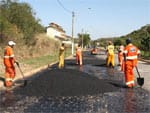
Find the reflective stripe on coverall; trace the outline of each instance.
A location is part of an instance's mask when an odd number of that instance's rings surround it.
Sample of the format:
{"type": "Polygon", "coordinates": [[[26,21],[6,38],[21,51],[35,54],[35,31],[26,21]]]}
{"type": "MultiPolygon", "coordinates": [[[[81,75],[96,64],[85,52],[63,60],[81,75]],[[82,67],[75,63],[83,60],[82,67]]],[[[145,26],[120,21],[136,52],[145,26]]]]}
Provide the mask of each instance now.
{"type": "Polygon", "coordinates": [[[107,49],[108,57],[107,62],[107,66],[110,66],[110,62],[114,68],[115,63],[114,65],[114,46],[112,45],[108,45],[107,49]]]}
{"type": "Polygon", "coordinates": [[[64,52],[65,48],[62,46],[61,45],[59,52],[59,63],[58,67],[61,68],[65,67],[64,66],[64,52]]]}
{"type": "Polygon", "coordinates": [[[76,64],[80,63],[78,64],[82,65],[82,48],[81,47],[77,47],[76,50],[76,64]]]}
{"type": "Polygon", "coordinates": [[[10,46],[7,46],[4,51],[4,58],[5,72],[5,79],[6,77],[5,82],[6,87],[11,87],[12,86],[12,82],[15,77],[16,71],[15,72],[14,62],[15,62],[13,50],[10,46]]]}
{"type": "Polygon", "coordinates": [[[129,44],[125,47],[124,51],[125,57],[126,55],[125,68],[125,81],[127,86],[129,87],[133,87],[135,85],[134,80],[134,74],[133,70],[136,65],[137,65],[137,60],[139,52],[140,53],[139,49],[135,46],[131,44],[129,44]]]}

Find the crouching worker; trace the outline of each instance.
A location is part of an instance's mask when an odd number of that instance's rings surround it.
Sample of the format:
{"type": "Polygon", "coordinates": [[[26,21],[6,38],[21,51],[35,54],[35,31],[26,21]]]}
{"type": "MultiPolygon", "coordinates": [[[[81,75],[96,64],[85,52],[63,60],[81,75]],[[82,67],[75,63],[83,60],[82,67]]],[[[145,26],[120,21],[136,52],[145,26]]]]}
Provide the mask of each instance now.
{"type": "Polygon", "coordinates": [[[8,44],[9,45],[5,47],[4,52],[4,59],[5,73],[5,81],[4,85],[9,88],[11,88],[14,83],[13,82],[14,79],[16,74],[15,68],[14,64],[17,63],[19,63],[15,61],[14,55],[13,48],[16,44],[15,42],[11,41],[9,41],[8,44]]]}

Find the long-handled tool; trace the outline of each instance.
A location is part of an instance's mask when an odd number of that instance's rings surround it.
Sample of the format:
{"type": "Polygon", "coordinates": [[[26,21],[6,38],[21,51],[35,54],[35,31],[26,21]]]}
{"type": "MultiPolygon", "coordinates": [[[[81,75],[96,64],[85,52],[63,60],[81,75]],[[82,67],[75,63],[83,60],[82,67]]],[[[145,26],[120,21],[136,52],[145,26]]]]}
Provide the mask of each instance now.
{"type": "Polygon", "coordinates": [[[23,86],[24,88],[27,84],[27,80],[26,80],[24,75],[22,71],[18,62],[16,63],[21,74],[23,78],[24,82],[23,86]]]}
{"type": "Polygon", "coordinates": [[[143,86],[144,82],[144,78],[140,76],[140,74],[136,65],[135,67],[139,77],[137,77],[137,83],[141,86],[143,86]]]}

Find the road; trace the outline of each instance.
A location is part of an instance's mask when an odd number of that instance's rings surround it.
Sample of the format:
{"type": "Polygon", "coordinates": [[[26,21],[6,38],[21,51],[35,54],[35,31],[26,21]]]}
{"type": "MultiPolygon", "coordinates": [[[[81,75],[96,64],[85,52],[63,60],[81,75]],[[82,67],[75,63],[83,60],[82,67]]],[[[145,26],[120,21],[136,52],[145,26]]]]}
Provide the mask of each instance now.
{"type": "MultiPolygon", "coordinates": [[[[70,58],[65,60],[65,69],[57,69],[57,64],[52,65],[41,72],[35,74],[29,79],[26,87],[17,87],[10,91],[6,91],[4,90],[0,92],[0,109],[1,113],[11,112],[20,113],[146,113],[150,112],[150,86],[149,82],[150,78],[150,65],[144,62],[139,62],[138,66],[140,74],[145,78],[145,82],[142,88],[137,85],[132,89],[124,88],[124,74],[120,70],[118,66],[115,66],[115,68],[110,68],[106,67],[105,62],[106,55],[102,51],[97,55],[90,55],[90,52],[85,52],[84,55],[83,66],[79,66],[75,64],[75,57],[70,58]]],[[[115,61],[117,65],[117,55],[115,61]]],[[[137,74],[135,69],[135,76],[137,74]]]]}

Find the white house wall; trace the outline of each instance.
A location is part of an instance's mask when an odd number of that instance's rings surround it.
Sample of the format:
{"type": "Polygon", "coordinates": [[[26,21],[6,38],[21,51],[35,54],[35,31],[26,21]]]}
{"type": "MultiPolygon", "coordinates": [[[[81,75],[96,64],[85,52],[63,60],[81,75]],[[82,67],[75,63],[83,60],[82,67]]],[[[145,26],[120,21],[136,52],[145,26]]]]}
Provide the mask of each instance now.
{"type": "Polygon", "coordinates": [[[47,36],[51,38],[55,38],[57,36],[58,37],[62,37],[67,38],[61,35],[63,34],[64,36],[64,33],[58,31],[53,28],[49,27],[48,29],[47,27],[47,36]]]}
{"type": "Polygon", "coordinates": [[[51,38],[55,38],[56,30],[52,28],[47,28],[47,36],[49,36],[51,38]]]}

